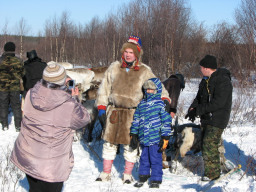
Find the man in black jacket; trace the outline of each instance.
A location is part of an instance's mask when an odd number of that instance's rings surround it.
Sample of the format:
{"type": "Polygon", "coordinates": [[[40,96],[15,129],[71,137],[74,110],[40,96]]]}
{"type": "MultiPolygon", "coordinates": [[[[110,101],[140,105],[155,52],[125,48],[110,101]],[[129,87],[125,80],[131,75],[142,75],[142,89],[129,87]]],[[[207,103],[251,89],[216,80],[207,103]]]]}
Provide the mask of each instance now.
{"type": "Polygon", "coordinates": [[[45,62],[42,62],[41,58],[38,57],[36,52],[35,50],[31,50],[33,51],[27,52],[27,56],[28,60],[24,62],[25,74],[25,75],[23,78],[23,84],[24,88],[23,97],[25,98],[27,91],[31,88],[33,88],[36,83],[41,79],[42,79],[42,75],[44,70],[47,65],[45,62]]]}
{"type": "Polygon", "coordinates": [[[220,155],[218,150],[218,146],[220,142],[222,133],[226,127],[228,123],[230,116],[232,101],[232,91],[233,89],[231,81],[231,74],[227,69],[223,68],[217,68],[217,63],[215,57],[210,55],[206,55],[200,62],[200,68],[202,73],[204,77],[200,83],[198,92],[196,97],[193,102],[189,108],[188,113],[185,118],[189,118],[193,122],[196,116],[200,116],[202,131],[202,151],[204,162],[204,175],[202,178],[203,181],[217,179],[220,175],[220,155]]]}

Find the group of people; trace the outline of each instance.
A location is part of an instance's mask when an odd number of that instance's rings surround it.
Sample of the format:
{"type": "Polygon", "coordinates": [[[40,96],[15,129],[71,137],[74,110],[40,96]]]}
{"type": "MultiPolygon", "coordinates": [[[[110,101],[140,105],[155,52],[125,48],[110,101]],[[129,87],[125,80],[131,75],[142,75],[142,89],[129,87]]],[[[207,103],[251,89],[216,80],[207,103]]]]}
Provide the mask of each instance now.
{"type": "Polygon", "coordinates": [[[9,107],[11,107],[14,117],[14,122],[16,131],[20,131],[22,117],[21,102],[21,92],[24,99],[28,90],[34,86],[42,77],[43,71],[47,64],[40,59],[37,55],[36,51],[34,50],[27,52],[27,56],[28,60],[26,60],[23,65],[23,62],[19,57],[15,56],[15,51],[16,47],[13,42],[7,42],[4,46],[4,52],[0,58],[0,77],[1,81],[0,86],[0,122],[2,126],[2,130],[5,131],[9,129],[8,115],[9,111],[9,107]]]}
{"type": "MultiPolygon", "coordinates": [[[[150,188],[158,188],[162,182],[162,153],[167,148],[172,132],[171,123],[176,111],[177,101],[182,87],[179,86],[174,98],[167,91],[164,84],[155,76],[150,67],[140,61],[143,54],[141,39],[136,36],[130,36],[121,49],[121,60],[114,62],[108,67],[98,91],[96,102],[99,118],[103,126],[102,138],[104,142],[102,155],[103,159],[103,170],[95,181],[109,181],[111,177],[111,170],[119,144],[123,145],[125,165],[122,177],[123,183],[129,184],[133,182],[132,172],[139,149],[141,148],[139,174],[139,180],[133,186],[140,187],[150,179],[150,188]]],[[[61,191],[63,184],[68,178],[74,163],[72,149],[73,131],[83,127],[90,122],[89,113],[75,98],[78,93],[77,88],[69,90],[66,85],[69,80],[63,67],[56,63],[45,67],[41,66],[43,70],[41,80],[35,80],[35,84],[27,85],[32,82],[24,81],[29,89],[24,92],[25,98],[22,122],[20,117],[19,124],[21,128],[11,155],[11,161],[26,174],[31,191],[61,191]]],[[[232,87],[230,73],[227,69],[217,67],[217,62],[215,56],[207,55],[199,62],[203,78],[196,97],[191,105],[185,118],[194,122],[195,118],[200,117],[203,135],[202,150],[205,170],[202,180],[213,180],[218,178],[220,174],[218,146],[223,130],[227,126],[231,109],[232,99],[232,87]]],[[[1,113],[3,107],[0,103],[0,115],[2,126],[4,122],[1,113]]],[[[28,55],[32,58],[37,54],[33,51],[28,55]]],[[[22,61],[15,57],[16,61],[22,66],[22,61]]],[[[24,71],[20,70],[20,77],[24,76],[24,71]]],[[[5,91],[0,90],[1,97],[5,91]]],[[[33,69],[31,74],[27,77],[33,76],[33,69]]],[[[3,65],[0,59],[0,67],[3,65]]]]}

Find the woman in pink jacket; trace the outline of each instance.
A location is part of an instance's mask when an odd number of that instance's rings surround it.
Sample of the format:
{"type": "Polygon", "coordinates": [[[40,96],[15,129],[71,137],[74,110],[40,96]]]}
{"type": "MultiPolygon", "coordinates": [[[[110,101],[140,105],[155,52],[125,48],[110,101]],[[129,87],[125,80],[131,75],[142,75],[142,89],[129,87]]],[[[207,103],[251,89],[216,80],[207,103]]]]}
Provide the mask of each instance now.
{"type": "Polygon", "coordinates": [[[72,150],[72,146],[74,131],[85,126],[90,122],[89,112],[72,96],[75,96],[77,92],[73,89],[71,93],[66,85],[66,70],[60,65],[56,63],[47,66],[44,70],[43,75],[43,79],[36,84],[33,88],[29,90],[26,96],[23,110],[24,114],[22,121],[21,130],[15,143],[11,156],[11,161],[26,174],[30,187],[29,192],[37,191],[44,192],[61,191],[63,186],[63,182],[67,180],[73,167],[74,162],[74,158],[72,150]]]}

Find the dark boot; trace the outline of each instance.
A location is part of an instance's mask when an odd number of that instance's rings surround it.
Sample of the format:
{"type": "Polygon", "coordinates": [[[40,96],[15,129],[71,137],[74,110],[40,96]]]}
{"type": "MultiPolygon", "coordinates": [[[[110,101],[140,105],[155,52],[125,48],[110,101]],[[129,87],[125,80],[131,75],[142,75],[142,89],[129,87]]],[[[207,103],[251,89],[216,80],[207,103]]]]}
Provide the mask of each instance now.
{"type": "Polygon", "coordinates": [[[160,181],[151,181],[151,183],[149,187],[150,188],[159,188],[159,187],[162,182],[160,181]]]}
{"type": "Polygon", "coordinates": [[[16,128],[16,132],[20,132],[20,127],[16,127],[15,130],[16,128]]]}
{"type": "Polygon", "coordinates": [[[139,188],[143,186],[144,184],[148,179],[149,177],[150,179],[150,175],[139,175],[139,180],[136,184],[135,182],[134,188],[135,187],[139,188]]]}
{"type": "Polygon", "coordinates": [[[2,130],[5,131],[9,129],[8,124],[2,124],[2,130]]]}

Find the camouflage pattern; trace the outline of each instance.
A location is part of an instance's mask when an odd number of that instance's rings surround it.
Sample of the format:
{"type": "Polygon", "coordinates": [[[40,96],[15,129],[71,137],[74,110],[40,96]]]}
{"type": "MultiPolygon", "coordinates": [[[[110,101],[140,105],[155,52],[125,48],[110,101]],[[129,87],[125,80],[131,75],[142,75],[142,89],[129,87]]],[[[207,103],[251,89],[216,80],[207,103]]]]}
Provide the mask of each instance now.
{"type": "Polygon", "coordinates": [[[22,60],[15,56],[14,53],[4,53],[0,59],[0,91],[20,91],[20,82],[25,73],[24,66],[22,60]]]}
{"type": "Polygon", "coordinates": [[[206,176],[211,179],[214,179],[220,176],[221,169],[220,166],[220,154],[218,149],[221,138],[222,133],[224,129],[218,128],[213,126],[207,125],[204,129],[203,136],[202,151],[204,162],[204,176],[206,176]]]}

